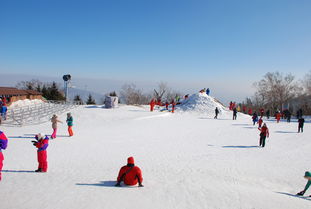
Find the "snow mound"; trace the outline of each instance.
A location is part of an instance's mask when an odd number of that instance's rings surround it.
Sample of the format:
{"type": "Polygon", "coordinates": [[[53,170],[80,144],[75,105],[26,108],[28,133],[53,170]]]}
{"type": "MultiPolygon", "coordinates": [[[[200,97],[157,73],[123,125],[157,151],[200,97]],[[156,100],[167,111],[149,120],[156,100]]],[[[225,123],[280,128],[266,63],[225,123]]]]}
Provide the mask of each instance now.
{"type": "Polygon", "coordinates": [[[38,104],[45,102],[39,99],[30,100],[28,99],[23,99],[25,100],[20,100],[12,103],[10,106],[10,108],[17,108],[27,106],[38,104]]]}
{"type": "Polygon", "coordinates": [[[192,95],[187,99],[182,101],[180,105],[178,106],[178,110],[185,111],[203,112],[206,113],[213,115],[215,112],[215,108],[218,107],[220,114],[225,111],[227,111],[227,108],[225,107],[218,101],[214,98],[210,96],[205,93],[197,93],[192,95]]]}

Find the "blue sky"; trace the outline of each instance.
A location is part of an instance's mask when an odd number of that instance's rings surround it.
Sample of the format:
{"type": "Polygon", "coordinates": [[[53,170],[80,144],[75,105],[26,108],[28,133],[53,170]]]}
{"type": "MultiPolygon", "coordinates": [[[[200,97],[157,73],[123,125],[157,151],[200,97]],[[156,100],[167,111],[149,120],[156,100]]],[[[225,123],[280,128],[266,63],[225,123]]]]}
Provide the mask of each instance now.
{"type": "Polygon", "coordinates": [[[176,88],[194,89],[212,86],[215,92],[239,97],[251,94],[251,84],[260,79],[267,72],[279,71],[285,73],[291,73],[300,78],[311,69],[311,0],[239,0],[233,1],[181,0],[20,0],[0,0],[0,73],[8,73],[59,77],[69,72],[74,78],[107,79],[141,83],[142,88],[149,88],[148,84],[164,81],[176,88]]]}

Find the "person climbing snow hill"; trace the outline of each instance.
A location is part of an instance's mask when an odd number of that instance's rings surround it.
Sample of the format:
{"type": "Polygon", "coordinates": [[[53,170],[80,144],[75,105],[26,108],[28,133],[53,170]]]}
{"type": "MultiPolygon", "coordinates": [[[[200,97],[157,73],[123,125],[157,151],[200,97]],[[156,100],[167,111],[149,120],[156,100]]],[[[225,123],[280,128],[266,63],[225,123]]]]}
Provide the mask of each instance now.
{"type": "Polygon", "coordinates": [[[265,141],[267,136],[269,139],[269,130],[266,125],[266,123],[264,123],[262,127],[257,129],[260,131],[260,135],[259,146],[265,147],[265,141]]]}
{"type": "Polygon", "coordinates": [[[127,165],[122,167],[119,172],[117,179],[117,184],[114,186],[121,186],[121,182],[124,182],[125,185],[135,186],[138,182],[139,186],[139,187],[143,187],[142,183],[143,181],[141,169],[134,164],[134,159],[133,157],[129,157],[127,160],[127,165]]]}

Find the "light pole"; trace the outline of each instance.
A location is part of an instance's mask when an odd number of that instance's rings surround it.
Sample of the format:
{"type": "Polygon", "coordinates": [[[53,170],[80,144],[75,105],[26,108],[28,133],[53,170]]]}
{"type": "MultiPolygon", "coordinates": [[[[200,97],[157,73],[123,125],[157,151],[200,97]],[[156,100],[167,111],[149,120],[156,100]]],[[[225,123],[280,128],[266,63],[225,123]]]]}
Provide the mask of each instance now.
{"type": "Polygon", "coordinates": [[[64,87],[66,102],[70,101],[69,100],[68,95],[68,83],[69,83],[71,79],[71,75],[68,74],[63,76],[64,83],[64,87]]]}

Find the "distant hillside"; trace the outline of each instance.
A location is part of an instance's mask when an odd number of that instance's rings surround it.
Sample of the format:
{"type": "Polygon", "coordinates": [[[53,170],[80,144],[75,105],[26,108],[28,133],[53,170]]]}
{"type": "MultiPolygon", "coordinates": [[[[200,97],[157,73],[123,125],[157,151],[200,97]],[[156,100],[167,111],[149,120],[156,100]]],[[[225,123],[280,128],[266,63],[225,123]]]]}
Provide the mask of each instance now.
{"type": "Polygon", "coordinates": [[[101,94],[90,91],[74,88],[70,88],[69,91],[69,99],[72,100],[73,100],[76,95],[79,95],[83,101],[85,103],[88,98],[89,94],[91,94],[93,98],[96,102],[96,104],[102,104],[105,96],[104,94],[101,94]]]}

